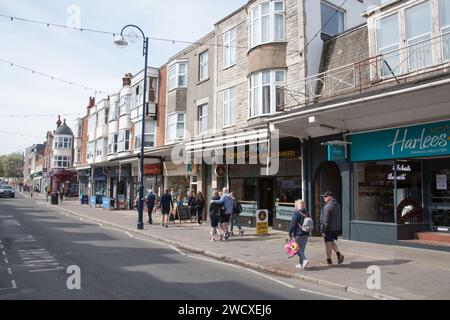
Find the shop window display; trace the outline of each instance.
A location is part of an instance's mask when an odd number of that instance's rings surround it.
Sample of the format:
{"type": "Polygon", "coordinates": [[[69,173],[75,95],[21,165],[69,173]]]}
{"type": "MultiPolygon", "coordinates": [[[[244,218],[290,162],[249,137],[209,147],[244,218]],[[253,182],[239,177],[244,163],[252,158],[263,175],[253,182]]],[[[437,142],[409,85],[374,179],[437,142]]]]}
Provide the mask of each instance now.
{"type": "Polygon", "coordinates": [[[275,200],[281,205],[294,205],[295,201],[302,198],[301,189],[302,191],[301,179],[300,177],[292,178],[282,178],[278,177],[276,181],[275,200]]]}
{"type": "Polygon", "coordinates": [[[422,170],[420,161],[395,161],[377,161],[361,163],[355,163],[354,168],[355,193],[354,202],[354,220],[370,221],[390,223],[395,223],[396,219],[398,224],[411,223],[421,223],[423,219],[422,196],[422,170]]]}

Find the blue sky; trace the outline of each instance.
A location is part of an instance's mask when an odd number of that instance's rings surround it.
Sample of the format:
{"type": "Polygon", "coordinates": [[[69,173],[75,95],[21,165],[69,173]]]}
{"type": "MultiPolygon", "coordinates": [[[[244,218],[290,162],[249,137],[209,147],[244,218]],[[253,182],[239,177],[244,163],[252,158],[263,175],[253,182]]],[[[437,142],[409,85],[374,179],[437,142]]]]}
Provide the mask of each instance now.
{"type": "MultiPolygon", "coordinates": [[[[64,79],[109,92],[113,92],[120,88],[122,76],[128,72],[136,73],[143,68],[142,46],[139,41],[122,50],[118,49],[114,46],[112,36],[62,29],[15,21],[0,17],[0,58],[64,79]]],[[[19,0],[0,0],[0,14],[14,16],[66,25],[74,12],[67,12],[71,6],[79,7],[81,27],[115,32],[119,32],[124,25],[132,23],[140,26],[149,37],[155,37],[195,41],[213,29],[213,24],[244,4],[246,0],[101,0],[94,1],[80,0],[55,0],[51,1],[19,0]]],[[[0,154],[5,154],[22,150],[34,143],[43,143],[47,130],[54,130],[58,114],[85,113],[89,96],[93,96],[94,92],[56,82],[10,66],[0,61],[0,154]],[[11,114],[54,114],[54,117],[4,117],[11,114]],[[16,133],[19,135],[6,134],[1,131],[16,133]]],[[[155,41],[151,41],[149,61],[151,66],[159,67],[187,45],[155,41]]],[[[76,115],[67,116],[68,125],[73,125],[76,115]]]]}

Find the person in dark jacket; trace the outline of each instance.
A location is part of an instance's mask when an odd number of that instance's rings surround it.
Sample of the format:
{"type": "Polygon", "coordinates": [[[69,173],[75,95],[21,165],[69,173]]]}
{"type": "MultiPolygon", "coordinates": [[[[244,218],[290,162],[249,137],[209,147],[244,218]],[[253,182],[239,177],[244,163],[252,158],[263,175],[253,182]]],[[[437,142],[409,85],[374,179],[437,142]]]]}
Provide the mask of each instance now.
{"type": "Polygon", "coordinates": [[[163,195],[160,200],[160,204],[162,215],[162,226],[168,227],[169,219],[169,215],[172,208],[173,211],[173,204],[172,197],[170,194],[168,188],[163,195]]]}
{"type": "MultiPolygon", "coordinates": [[[[209,213],[211,224],[211,229],[210,234],[211,236],[210,241],[216,241],[216,240],[215,236],[219,229],[219,222],[221,214],[222,206],[221,204],[215,203],[210,203],[209,209],[209,213]]],[[[218,190],[213,190],[212,200],[220,200],[219,194],[218,190]]],[[[223,239],[221,235],[221,240],[223,239]]]]}
{"type": "Polygon", "coordinates": [[[295,203],[295,212],[292,217],[289,227],[289,236],[294,237],[299,245],[299,251],[296,253],[299,257],[299,264],[296,265],[296,268],[302,269],[306,269],[309,263],[309,261],[305,255],[306,246],[309,238],[309,233],[302,230],[302,226],[306,217],[310,217],[308,213],[305,206],[305,202],[302,200],[297,200],[295,203]]]}
{"type": "Polygon", "coordinates": [[[332,266],[332,251],[335,251],[338,259],[338,264],[342,264],[344,261],[344,256],[340,252],[335,242],[333,242],[338,240],[338,236],[341,229],[341,207],[335,198],[333,192],[327,190],[322,196],[326,204],[325,205],[321,212],[321,233],[324,238],[327,259],[326,263],[321,263],[321,265],[328,266],[332,266]]]}
{"type": "Polygon", "coordinates": [[[156,197],[152,190],[150,190],[146,198],[146,203],[148,211],[148,217],[149,215],[148,223],[151,224],[152,224],[153,220],[152,219],[152,213],[154,208],[156,197]]]}
{"type": "Polygon", "coordinates": [[[195,215],[195,210],[194,203],[196,198],[195,196],[195,192],[196,191],[192,190],[187,193],[188,198],[188,205],[189,211],[191,218],[191,220],[193,220],[195,215]]]}
{"type": "Polygon", "coordinates": [[[202,220],[203,212],[205,204],[205,200],[201,192],[198,192],[195,199],[193,203],[193,205],[197,219],[197,223],[200,225],[202,224],[202,220]]]}

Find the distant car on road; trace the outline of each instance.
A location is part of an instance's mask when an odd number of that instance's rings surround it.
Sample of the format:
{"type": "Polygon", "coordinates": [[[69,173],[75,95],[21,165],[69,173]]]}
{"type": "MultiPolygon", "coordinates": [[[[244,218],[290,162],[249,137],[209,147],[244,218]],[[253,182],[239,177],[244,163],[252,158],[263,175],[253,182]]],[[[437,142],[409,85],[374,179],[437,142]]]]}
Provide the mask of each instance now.
{"type": "Polygon", "coordinates": [[[15,198],[15,190],[12,186],[8,185],[0,185],[0,197],[6,197],[15,198]]]}

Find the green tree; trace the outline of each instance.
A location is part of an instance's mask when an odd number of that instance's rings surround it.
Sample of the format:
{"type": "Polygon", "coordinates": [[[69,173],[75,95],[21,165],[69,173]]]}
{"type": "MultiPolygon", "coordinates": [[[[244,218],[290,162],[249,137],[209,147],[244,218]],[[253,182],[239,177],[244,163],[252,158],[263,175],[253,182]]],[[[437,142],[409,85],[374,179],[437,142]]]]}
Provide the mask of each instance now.
{"type": "Polygon", "coordinates": [[[3,176],[12,178],[14,177],[18,177],[22,176],[23,160],[23,158],[21,154],[17,153],[12,153],[14,154],[7,155],[2,157],[1,165],[3,173],[3,176]]]}
{"type": "Polygon", "coordinates": [[[3,161],[5,156],[1,155],[0,158],[0,177],[4,177],[5,176],[3,168],[3,161]]]}

